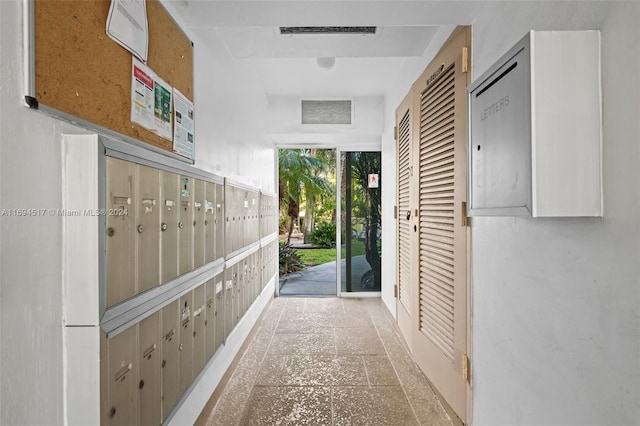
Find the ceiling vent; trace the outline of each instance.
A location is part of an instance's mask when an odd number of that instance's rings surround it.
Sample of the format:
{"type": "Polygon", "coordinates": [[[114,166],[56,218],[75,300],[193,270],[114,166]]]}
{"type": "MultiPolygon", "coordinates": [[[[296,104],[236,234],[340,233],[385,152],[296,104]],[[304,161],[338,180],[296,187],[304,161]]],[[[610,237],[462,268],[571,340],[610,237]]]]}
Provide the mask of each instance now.
{"type": "Polygon", "coordinates": [[[315,35],[320,34],[330,34],[334,35],[347,34],[376,34],[376,26],[312,26],[304,27],[280,27],[280,33],[284,35],[309,34],[315,35]]]}
{"type": "Polygon", "coordinates": [[[301,106],[302,114],[301,113],[302,124],[352,124],[352,104],[351,100],[302,100],[301,106]]]}

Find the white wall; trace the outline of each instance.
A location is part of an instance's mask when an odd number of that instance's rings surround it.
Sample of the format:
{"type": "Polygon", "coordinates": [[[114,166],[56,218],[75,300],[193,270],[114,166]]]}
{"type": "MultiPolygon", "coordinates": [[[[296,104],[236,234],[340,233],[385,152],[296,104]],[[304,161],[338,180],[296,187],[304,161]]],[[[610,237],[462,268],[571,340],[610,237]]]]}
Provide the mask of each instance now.
{"type": "Polygon", "coordinates": [[[295,145],[308,144],[320,144],[326,146],[347,146],[351,149],[360,145],[379,146],[384,122],[384,98],[380,96],[364,96],[349,98],[276,96],[269,96],[268,132],[277,144],[291,144],[295,145]],[[344,99],[352,101],[352,123],[348,125],[323,125],[301,124],[301,102],[302,98],[312,100],[321,100],[344,99]]]}
{"type": "MultiPolygon", "coordinates": [[[[61,218],[48,216],[17,217],[0,215],[0,393],[1,397],[0,424],[6,425],[25,424],[62,424],[62,405],[62,351],[61,218]]],[[[64,126],[59,122],[22,106],[23,95],[22,68],[22,1],[0,1],[0,209],[20,209],[24,208],[61,209],[61,134],[64,126]]]]}
{"type": "Polygon", "coordinates": [[[594,2],[495,2],[485,9],[473,26],[473,74],[477,77],[530,29],[550,30],[597,29],[602,30],[604,215],[603,219],[472,218],[473,346],[473,421],[475,425],[556,424],[595,424],[630,425],[640,423],[640,220],[639,159],[640,76],[639,41],[640,3],[594,2]]]}
{"type": "Polygon", "coordinates": [[[214,32],[196,31],[194,36],[195,52],[194,64],[196,131],[196,166],[242,183],[263,189],[268,192],[275,193],[277,189],[275,182],[275,162],[274,143],[268,135],[266,124],[266,118],[268,103],[266,94],[252,71],[251,62],[247,60],[236,60],[230,57],[225,47],[214,32]]]}

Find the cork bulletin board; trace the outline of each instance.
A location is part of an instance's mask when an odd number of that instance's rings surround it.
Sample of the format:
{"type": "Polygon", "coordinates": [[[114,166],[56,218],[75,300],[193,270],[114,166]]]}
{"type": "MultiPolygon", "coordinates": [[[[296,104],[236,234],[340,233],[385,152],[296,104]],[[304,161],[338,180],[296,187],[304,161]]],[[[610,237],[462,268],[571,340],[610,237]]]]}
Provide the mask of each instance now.
{"type": "MultiPolygon", "coordinates": [[[[105,30],[111,0],[34,0],[35,58],[35,105],[40,104],[171,152],[174,144],[131,121],[131,80],[132,54],[108,37],[105,30]]],[[[182,92],[189,100],[193,101],[193,45],[164,8],[157,0],[146,0],[149,40],[147,65],[168,84],[182,92]]]]}

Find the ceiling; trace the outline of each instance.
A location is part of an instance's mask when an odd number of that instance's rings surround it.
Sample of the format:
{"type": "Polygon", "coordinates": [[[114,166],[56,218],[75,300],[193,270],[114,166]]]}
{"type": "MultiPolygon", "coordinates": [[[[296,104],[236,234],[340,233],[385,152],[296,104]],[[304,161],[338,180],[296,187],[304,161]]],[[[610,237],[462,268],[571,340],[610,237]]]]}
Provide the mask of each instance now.
{"type": "Polygon", "coordinates": [[[233,58],[240,61],[250,61],[267,94],[277,96],[353,97],[358,96],[381,96],[395,83],[407,60],[421,57],[441,26],[446,26],[471,23],[483,6],[482,1],[417,1],[321,0],[249,1],[169,0],[173,10],[192,33],[205,40],[209,39],[214,35],[222,41],[233,58]],[[280,35],[279,26],[377,26],[376,33],[372,35],[352,34],[330,35],[280,35]],[[324,62],[333,65],[329,68],[319,66],[324,62]]]}

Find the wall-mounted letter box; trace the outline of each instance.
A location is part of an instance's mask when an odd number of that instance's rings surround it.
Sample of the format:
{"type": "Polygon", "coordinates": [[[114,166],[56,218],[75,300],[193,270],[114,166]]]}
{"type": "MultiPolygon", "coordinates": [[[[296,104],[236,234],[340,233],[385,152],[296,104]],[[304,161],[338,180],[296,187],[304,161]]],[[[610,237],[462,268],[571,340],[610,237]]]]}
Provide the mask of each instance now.
{"type": "Polygon", "coordinates": [[[598,216],[602,216],[601,171],[601,96],[600,73],[600,36],[598,31],[531,31],[494,65],[477,79],[468,89],[469,144],[468,149],[469,170],[468,199],[469,215],[474,216],[598,216]]]}

